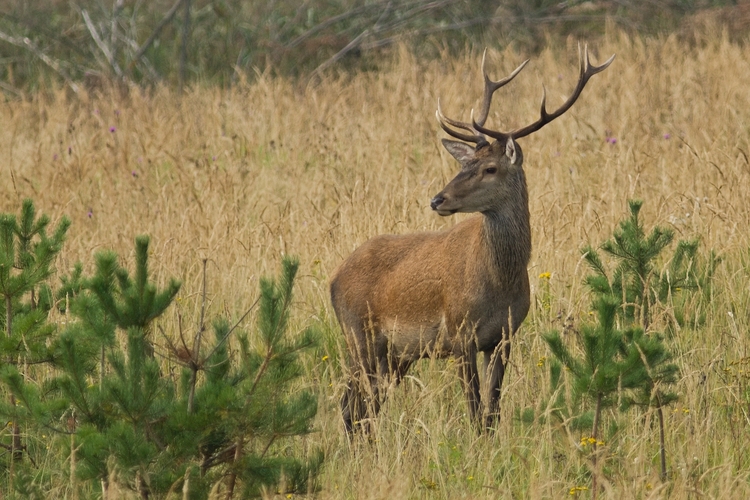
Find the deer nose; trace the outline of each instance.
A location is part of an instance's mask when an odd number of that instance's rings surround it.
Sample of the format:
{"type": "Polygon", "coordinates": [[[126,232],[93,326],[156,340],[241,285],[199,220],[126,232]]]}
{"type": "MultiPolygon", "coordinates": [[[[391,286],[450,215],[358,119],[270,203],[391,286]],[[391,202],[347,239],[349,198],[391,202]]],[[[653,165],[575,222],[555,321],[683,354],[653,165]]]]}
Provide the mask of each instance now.
{"type": "Polygon", "coordinates": [[[440,205],[445,201],[445,198],[440,194],[438,194],[431,200],[430,205],[433,210],[437,210],[440,205]]]}

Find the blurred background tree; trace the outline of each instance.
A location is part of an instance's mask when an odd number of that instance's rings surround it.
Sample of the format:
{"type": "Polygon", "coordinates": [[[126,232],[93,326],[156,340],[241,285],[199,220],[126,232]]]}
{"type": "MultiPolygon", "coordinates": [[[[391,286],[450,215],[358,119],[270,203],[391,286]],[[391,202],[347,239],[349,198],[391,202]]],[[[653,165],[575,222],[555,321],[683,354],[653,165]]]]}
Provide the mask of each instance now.
{"type": "Polygon", "coordinates": [[[731,38],[744,39],[750,20],[750,3],[745,0],[654,0],[643,2],[624,0],[597,1],[567,0],[285,0],[248,1],[238,0],[36,0],[7,0],[0,5],[0,88],[8,96],[21,96],[26,92],[58,86],[63,83],[76,92],[84,88],[94,89],[110,82],[150,85],[160,83],[179,86],[192,83],[230,85],[240,75],[264,73],[306,78],[334,66],[346,70],[376,69],[384,51],[405,42],[423,58],[473,47],[517,45],[534,52],[554,40],[571,35],[592,41],[603,34],[608,23],[628,32],[649,35],[676,32],[690,42],[698,42],[695,28],[708,25],[726,27],[731,38]]]}

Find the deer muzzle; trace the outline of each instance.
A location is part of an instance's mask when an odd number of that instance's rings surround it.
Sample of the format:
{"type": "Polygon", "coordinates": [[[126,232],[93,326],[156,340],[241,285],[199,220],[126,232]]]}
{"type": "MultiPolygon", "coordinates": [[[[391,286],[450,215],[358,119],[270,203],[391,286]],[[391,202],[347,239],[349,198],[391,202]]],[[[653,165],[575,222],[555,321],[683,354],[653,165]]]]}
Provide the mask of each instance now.
{"type": "Polygon", "coordinates": [[[451,215],[457,212],[457,210],[446,210],[440,208],[446,200],[442,193],[440,193],[431,199],[430,205],[432,209],[442,216],[446,216],[451,215]]]}

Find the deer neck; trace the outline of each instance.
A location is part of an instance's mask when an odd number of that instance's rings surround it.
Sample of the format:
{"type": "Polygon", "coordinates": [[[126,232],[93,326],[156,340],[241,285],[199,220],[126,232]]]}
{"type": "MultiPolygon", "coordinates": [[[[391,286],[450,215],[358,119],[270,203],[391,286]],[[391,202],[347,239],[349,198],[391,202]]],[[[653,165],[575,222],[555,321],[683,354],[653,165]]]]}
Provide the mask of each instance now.
{"type": "Polygon", "coordinates": [[[513,200],[507,201],[497,209],[483,212],[482,241],[490,271],[503,282],[514,282],[526,274],[531,252],[531,241],[530,218],[525,180],[521,178],[522,184],[518,189],[519,196],[513,200]]]}

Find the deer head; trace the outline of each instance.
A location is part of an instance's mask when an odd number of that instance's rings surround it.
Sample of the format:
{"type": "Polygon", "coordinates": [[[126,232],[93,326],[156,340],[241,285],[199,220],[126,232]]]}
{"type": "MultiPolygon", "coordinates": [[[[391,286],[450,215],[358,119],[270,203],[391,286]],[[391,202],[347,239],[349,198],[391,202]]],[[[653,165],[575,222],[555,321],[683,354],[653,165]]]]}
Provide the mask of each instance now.
{"type": "Polygon", "coordinates": [[[495,131],[484,127],[489,111],[494,92],[511,81],[528,64],[528,58],[507,77],[499,81],[491,81],[485,70],[486,50],[481,63],[485,84],[481,111],[476,120],[472,109],[470,123],[453,120],[444,116],[441,110],[439,99],[436,115],[441,127],[450,135],[465,142],[443,139],[443,145],[461,165],[461,171],[431,201],[431,207],[443,217],[458,212],[480,212],[485,213],[500,212],[509,202],[526,196],[525,178],[522,167],[524,154],[515,140],[531,134],[563,114],[575,103],[589,79],[609,66],[614,59],[614,55],[601,66],[591,65],[586,47],[582,58],[579,46],[580,72],[579,80],[573,93],[560,108],[551,113],[546,109],[546,90],[543,94],[539,120],[527,126],[510,132],[495,131]],[[486,136],[495,139],[491,144],[486,136]],[[468,132],[459,132],[457,128],[468,132]]]}

